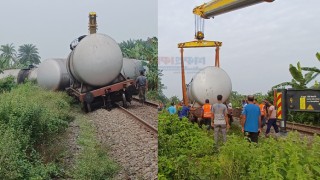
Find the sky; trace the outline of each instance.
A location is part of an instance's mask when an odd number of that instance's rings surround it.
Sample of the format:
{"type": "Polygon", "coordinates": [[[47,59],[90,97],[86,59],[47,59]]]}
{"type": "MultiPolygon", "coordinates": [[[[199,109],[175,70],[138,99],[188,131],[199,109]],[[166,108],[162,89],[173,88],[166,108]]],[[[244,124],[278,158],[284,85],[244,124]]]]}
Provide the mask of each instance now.
{"type": "Polygon", "coordinates": [[[149,37],[157,36],[157,0],[141,0],[137,1],[121,0],[116,1],[106,0],[92,0],[88,1],[68,0],[56,0],[52,1],[46,0],[0,0],[0,5],[1,9],[0,14],[1,18],[0,39],[0,45],[10,44],[13,43],[17,50],[20,45],[27,44],[34,44],[38,49],[42,61],[49,58],[66,58],[70,52],[69,46],[72,41],[82,35],[88,34],[88,18],[89,12],[96,12],[98,28],[97,32],[107,34],[119,43],[123,41],[141,39],[145,40],[149,37]]]}
{"type": "MultiPolygon", "coordinates": [[[[259,92],[265,94],[273,86],[282,82],[291,81],[292,77],[289,71],[289,64],[296,65],[299,60],[302,66],[311,67],[315,66],[319,67],[320,63],[315,56],[316,52],[320,52],[320,0],[314,0],[302,1],[300,0],[276,0],[272,3],[262,3],[235,11],[217,16],[213,19],[205,20],[205,39],[223,42],[220,52],[220,67],[226,71],[230,77],[232,82],[232,90],[244,95],[254,94],[259,92]]],[[[162,82],[168,88],[163,91],[168,98],[175,95],[182,98],[180,66],[180,52],[177,47],[177,43],[190,41],[194,40],[194,16],[192,12],[193,8],[209,1],[194,0],[190,1],[180,0],[160,0],[158,5],[159,69],[163,70],[162,82]]],[[[201,69],[207,66],[214,65],[214,57],[215,53],[214,48],[198,48],[196,49],[184,49],[184,56],[187,57],[185,64],[186,72],[186,83],[189,83],[193,76],[201,69]]],[[[316,80],[320,81],[320,75],[316,80]]]]}

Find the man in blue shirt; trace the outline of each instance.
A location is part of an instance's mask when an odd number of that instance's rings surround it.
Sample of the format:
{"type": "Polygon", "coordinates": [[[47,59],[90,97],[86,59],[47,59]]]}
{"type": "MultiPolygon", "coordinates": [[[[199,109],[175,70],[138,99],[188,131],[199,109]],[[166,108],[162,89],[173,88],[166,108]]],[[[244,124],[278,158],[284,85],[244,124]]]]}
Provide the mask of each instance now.
{"type": "Polygon", "coordinates": [[[187,117],[190,110],[190,107],[189,107],[184,104],[183,105],[181,111],[179,115],[179,119],[182,120],[183,117],[187,117]]]}
{"type": "Polygon", "coordinates": [[[251,142],[258,142],[258,133],[261,132],[261,128],[260,130],[261,124],[261,115],[260,108],[253,103],[254,99],[254,96],[250,95],[248,97],[248,103],[244,108],[242,113],[243,117],[242,115],[243,120],[241,126],[242,124],[242,132],[244,132],[251,142]]]}
{"type": "Polygon", "coordinates": [[[174,102],[172,102],[170,107],[167,109],[170,114],[171,115],[176,113],[176,109],[174,105],[174,102]]]}

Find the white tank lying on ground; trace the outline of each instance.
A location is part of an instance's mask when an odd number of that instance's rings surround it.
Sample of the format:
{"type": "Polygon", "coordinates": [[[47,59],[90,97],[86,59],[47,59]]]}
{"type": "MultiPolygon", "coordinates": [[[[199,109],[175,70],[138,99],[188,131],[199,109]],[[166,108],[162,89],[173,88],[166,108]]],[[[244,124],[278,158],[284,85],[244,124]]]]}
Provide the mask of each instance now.
{"type": "Polygon", "coordinates": [[[15,82],[19,83],[23,83],[26,80],[36,80],[37,76],[37,68],[31,68],[29,69],[12,69],[4,70],[3,73],[0,73],[0,79],[3,79],[7,77],[12,76],[15,78],[15,82]]]}
{"type": "Polygon", "coordinates": [[[63,90],[70,85],[70,77],[67,70],[66,65],[66,61],[68,60],[61,58],[53,58],[51,59],[47,59],[41,63],[38,69],[37,78],[38,85],[43,88],[50,90],[63,90]]]}
{"type": "Polygon", "coordinates": [[[0,79],[3,79],[7,77],[11,76],[15,77],[15,80],[17,78],[19,73],[21,69],[7,69],[9,70],[4,70],[3,73],[0,73],[0,79]]]}

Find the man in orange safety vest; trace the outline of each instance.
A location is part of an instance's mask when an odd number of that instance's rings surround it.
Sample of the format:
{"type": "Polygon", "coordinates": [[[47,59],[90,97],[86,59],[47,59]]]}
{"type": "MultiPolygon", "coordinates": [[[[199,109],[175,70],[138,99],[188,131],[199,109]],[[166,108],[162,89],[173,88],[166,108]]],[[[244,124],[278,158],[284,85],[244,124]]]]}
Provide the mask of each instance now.
{"type": "Polygon", "coordinates": [[[205,103],[202,107],[202,122],[200,123],[200,127],[202,127],[202,123],[203,124],[207,125],[207,130],[209,131],[211,128],[211,119],[212,115],[211,108],[211,104],[209,104],[209,99],[207,99],[206,98],[205,103]]]}
{"type": "Polygon", "coordinates": [[[261,128],[263,128],[266,123],[266,104],[264,100],[260,105],[259,103],[259,106],[261,114],[261,120],[262,124],[261,122],[261,128]]]}

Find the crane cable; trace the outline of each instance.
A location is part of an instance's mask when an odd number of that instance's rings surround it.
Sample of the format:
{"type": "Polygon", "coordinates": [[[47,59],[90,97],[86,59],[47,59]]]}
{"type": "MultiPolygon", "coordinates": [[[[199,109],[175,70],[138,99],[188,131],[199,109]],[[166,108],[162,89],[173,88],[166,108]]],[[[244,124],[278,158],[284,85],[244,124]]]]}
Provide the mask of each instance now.
{"type": "Polygon", "coordinates": [[[195,38],[197,34],[197,15],[196,14],[194,15],[195,19],[194,17],[195,23],[195,38]]]}
{"type": "MultiPolygon", "coordinates": [[[[203,18],[200,16],[195,14],[195,36],[197,40],[199,36],[199,33],[203,34],[202,35],[203,37],[204,33],[204,25],[205,21],[204,23],[204,18],[203,18]]],[[[204,37],[200,38],[203,39],[203,38],[204,37]]]]}

